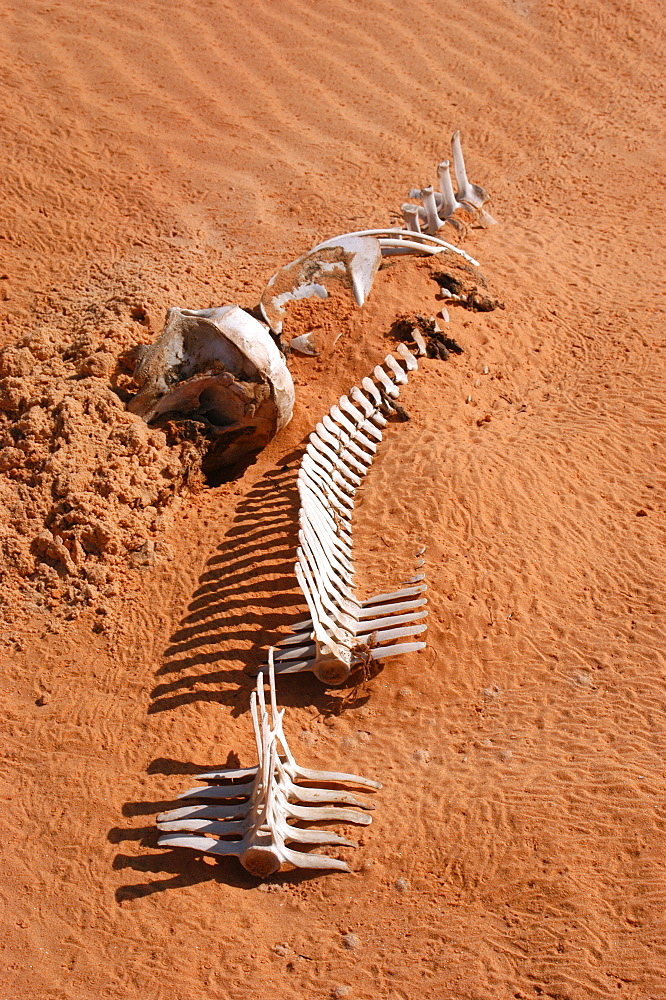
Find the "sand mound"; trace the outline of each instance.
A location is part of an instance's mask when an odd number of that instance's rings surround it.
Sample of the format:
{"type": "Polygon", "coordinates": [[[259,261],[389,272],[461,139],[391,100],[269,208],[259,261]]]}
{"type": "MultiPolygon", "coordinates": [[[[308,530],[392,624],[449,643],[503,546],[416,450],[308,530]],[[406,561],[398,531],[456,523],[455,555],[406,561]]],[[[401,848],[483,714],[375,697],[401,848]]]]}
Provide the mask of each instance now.
{"type": "Polygon", "coordinates": [[[69,607],[116,593],[119,566],[152,564],[170,551],[160,539],[166,524],[165,512],[186,481],[196,479],[200,455],[194,443],[167,444],[166,436],[124,410],[133,367],[133,349],[140,339],[126,316],[137,309],[120,297],[101,305],[90,303],[80,317],[69,317],[69,337],[63,338],[51,320],[0,353],[0,544],[2,552],[4,601],[12,601],[19,587],[52,610],[63,603],[69,607]]]}

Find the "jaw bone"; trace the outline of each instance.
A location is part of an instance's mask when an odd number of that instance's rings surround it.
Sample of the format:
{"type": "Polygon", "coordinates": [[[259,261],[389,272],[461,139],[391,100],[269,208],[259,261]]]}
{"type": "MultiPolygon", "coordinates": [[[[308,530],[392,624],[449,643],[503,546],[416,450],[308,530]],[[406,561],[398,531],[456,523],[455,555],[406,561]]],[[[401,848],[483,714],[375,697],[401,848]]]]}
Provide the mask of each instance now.
{"type": "Polygon", "coordinates": [[[192,310],[173,308],[168,310],[166,324],[160,337],[145,353],[138,365],[135,376],[142,388],[127,407],[150,424],[172,419],[194,422],[212,443],[205,461],[209,467],[225,465],[263,447],[291,419],[294,402],[294,385],[284,359],[264,326],[252,316],[237,306],[231,305],[215,309],[192,310]]]}
{"type": "Polygon", "coordinates": [[[286,843],[356,846],[352,841],[323,829],[301,829],[287,821],[335,820],[363,825],[371,823],[371,817],[360,809],[373,809],[372,805],[341,789],[312,787],[313,781],[328,786],[339,784],[353,784],[379,790],[381,783],[357,775],[304,768],[297,764],[287,743],[283,728],[284,710],[277,710],[272,650],[270,650],[268,676],[270,692],[270,714],[265,703],[263,674],[258,678],[256,691],[251,696],[251,711],[258,756],[258,766],[246,769],[221,769],[198,775],[199,780],[217,783],[191,789],[181,794],[179,799],[200,800],[202,804],[190,804],[160,814],[156,824],[163,833],[157,845],[167,847],[185,847],[216,856],[237,856],[245,869],[258,877],[265,877],[278,871],[285,862],[303,868],[351,871],[344,861],[324,855],[303,853],[287,847],[286,843]]]}
{"type": "Polygon", "coordinates": [[[352,518],[355,494],[371,464],[387,420],[382,412],[388,412],[410,372],[417,370],[417,362],[404,343],[395,348],[402,365],[391,354],[374,371],[374,379],[366,378],[335,404],[311,434],[298,475],[300,506],[299,550],[295,572],[309,608],[310,618],[294,626],[294,634],[284,639],[274,659],[277,673],[313,672],[325,684],[342,685],[357,664],[424,648],[424,641],[404,642],[426,631],[423,574],[412,581],[413,585],[360,602],[354,592],[352,518]]]}

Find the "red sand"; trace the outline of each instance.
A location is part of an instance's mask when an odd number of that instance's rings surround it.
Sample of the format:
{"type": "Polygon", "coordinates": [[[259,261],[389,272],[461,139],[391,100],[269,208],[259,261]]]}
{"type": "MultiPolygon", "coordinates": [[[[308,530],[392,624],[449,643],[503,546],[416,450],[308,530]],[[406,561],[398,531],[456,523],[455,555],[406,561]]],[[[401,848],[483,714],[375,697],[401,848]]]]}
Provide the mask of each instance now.
{"type": "MultiPolygon", "coordinates": [[[[435,310],[435,286],[417,266],[381,271],[364,312],[323,359],[294,359],[298,398],[294,420],[240,480],[168,502],[154,525],[138,499],[134,525],[147,558],[115,560],[111,587],[60,596],[22,589],[18,566],[6,559],[3,591],[11,609],[3,635],[2,1000],[180,1000],[350,997],[354,1000],[655,999],[666,996],[664,699],[664,435],[663,244],[663,6],[649,2],[567,3],[477,0],[446,8],[432,2],[180,2],[0,0],[3,93],[0,258],[0,331],[5,346],[36,337],[61,351],[87,330],[102,355],[157,336],[167,306],[253,305],[276,267],[334,233],[392,221],[410,186],[431,181],[454,128],[461,128],[471,177],[492,191],[496,228],[472,231],[466,243],[507,309],[484,315],[452,308],[451,333],[466,349],[461,358],[425,362],[403,396],[412,421],[392,427],[370,477],[358,518],[368,580],[391,579],[424,543],[430,602],[428,649],[394,661],[358,692],[327,690],[305,676],[281,684],[288,736],[303,764],[355,770],[383,780],[373,824],[345,854],[355,874],[314,877],[289,871],[260,885],[233,862],[222,865],[156,847],[155,814],[203,768],[253,755],[245,665],[258,662],[270,636],[303,613],[294,580],[294,473],[302,440],[334,400],[383,356],[390,317],[402,309],[435,310]]],[[[44,483],[35,482],[19,501],[46,519],[44,483]]],[[[117,494],[132,451],[124,443],[109,474],[117,494]]],[[[80,442],[100,419],[81,414],[80,442]]],[[[83,377],[108,378],[105,358],[83,377]]],[[[81,475],[91,454],[81,443],[81,475]]]]}

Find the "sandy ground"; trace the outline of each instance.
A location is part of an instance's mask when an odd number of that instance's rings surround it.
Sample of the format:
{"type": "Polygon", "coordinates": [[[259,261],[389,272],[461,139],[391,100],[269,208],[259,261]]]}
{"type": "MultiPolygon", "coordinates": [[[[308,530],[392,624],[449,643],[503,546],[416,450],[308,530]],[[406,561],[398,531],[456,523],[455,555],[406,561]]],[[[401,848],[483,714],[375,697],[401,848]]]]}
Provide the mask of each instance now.
{"type": "MultiPolygon", "coordinates": [[[[294,359],[297,405],[293,422],[238,480],[162,502],[141,492],[123,501],[121,478],[158,442],[123,443],[107,477],[145,558],[115,560],[112,573],[68,594],[21,587],[15,564],[6,565],[2,591],[10,609],[2,635],[2,1000],[225,1000],[344,997],[361,1000],[656,999],[666,996],[664,692],[664,432],[663,229],[663,6],[648,0],[411,2],[162,0],[0,0],[1,155],[0,322],[2,345],[50,344],[43,383],[77,399],[129,345],[156,337],[167,306],[254,305],[274,268],[336,232],[391,222],[409,187],[431,181],[454,128],[462,129],[471,178],[491,190],[498,227],[472,231],[466,243],[507,308],[485,315],[452,309],[451,331],[466,352],[448,361],[425,361],[403,396],[412,420],[390,428],[357,513],[367,581],[386,580],[424,544],[431,610],[427,650],[395,660],[359,691],[326,689],[306,675],[280,684],[288,735],[302,763],[381,777],[374,822],[344,854],[355,872],[325,876],[288,871],[261,885],[238,867],[156,847],[155,815],[202,770],[232,759],[253,763],[246,666],[259,662],[271,636],[302,616],[303,602],[294,581],[295,471],[304,438],[332,402],[381,358],[396,309],[437,309],[436,286],[417,264],[382,270],[364,312],[321,359],[294,359]],[[71,373],[69,346],[84,329],[100,365],[71,373]]],[[[85,401],[68,415],[80,443],[121,416],[96,414],[85,401]]],[[[25,517],[47,517],[40,471],[21,492],[25,517]]],[[[20,453],[2,471],[13,490],[23,467],[20,453]]],[[[17,378],[30,378],[36,356],[22,348],[17,378]]],[[[82,473],[93,452],[76,443],[82,473]]]]}

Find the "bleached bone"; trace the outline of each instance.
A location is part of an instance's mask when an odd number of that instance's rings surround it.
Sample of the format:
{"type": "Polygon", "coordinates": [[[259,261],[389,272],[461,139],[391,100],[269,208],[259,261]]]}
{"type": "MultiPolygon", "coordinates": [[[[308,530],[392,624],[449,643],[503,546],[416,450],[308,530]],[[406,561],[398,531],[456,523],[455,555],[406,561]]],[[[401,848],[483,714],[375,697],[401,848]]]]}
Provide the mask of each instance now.
{"type": "Polygon", "coordinates": [[[333,405],[310,436],[297,478],[300,501],[298,562],[295,571],[311,615],[307,621],[293,626],[294,634],[283,639],[275,655],[276,673],[293,673],[310,670],[326,684],[343,684],[357,664],[372,659],[380,659],[425,647],[424,641],[402,642],[397,640],[412,639],[425,631],[425,584],[420,579],[413,585],[359,602],[354,587],[352,518],[354,497],[372,463],[386,421],[379,409],[399,396],[400,386],[407,382],[409,373],[418,369],[417,360],[403,343],[396,348],[397,358],[389,354],[373,373],[333,405]]]}
{"type": "Polygon", "coordinates": [[[417,346],[417,351],[419,356],[425,356],[427,353],[427,349],[425,340],[420,330],[416,327],[414,327],[411,332],[412,337],[417,346]]]}
{"type": "Polygon", "coordinates": [[[463,201],[480,209],[489,198],[488,194],[480,185],[470,183],[468,179],[462,150],[459,129],[452,135],[452,148],[456,181],[458,189],[457,196],[459,201],[463,201]]]}
{"type": "Polygon", "coordinates": [[[369,292],[381,260],[381,250],[377,240],[369,236],[360,237],[355,234],[346,234],[334,238],[317,247],[281,268],[269,280],[262,294],[260,306],[263,315],[272,330],[281,334],[286,302],[315,296],[324,299],[328,297],[328,286],[332,283],[337,283],[352,289],[358,306],[362,306],[369,292]]]}
{"type": "MultiPolygon", "coordinates": [[[[406,230],[388,228],[359,231],[343,235],[359,237],[373,236],[378,239],[383,255],[403,252],[408,253],[437,253],[448,250],[462,257],[474,266],[478,268],[479,262],[458,247],[428,233],[416,233],[406,230]]],[[[337,237],[317,245],[313,250],[318,250],[331,244],[343,237],[337,237]]]]}
{"type": "Polygon", "coordinates": [[[417,370],[418,364],[413,354],[409,350],[404,343],[399,343],[396,348],[396,351],[405,362],[408,371],[412,371],[417,370]]]}
{"type": "Polygon", "coordinates": [[[421,196],[425,210],[427,219],[427,232],[434,236],[444,225],[444,221],[438,216],[437,206],[432,186],[427,186],[421,190],[421,196]]]}
{"type": "Polygon", "coordinates": [[[452,135],[452,147],[457,187],[457,200],[472,207],[476,216],[478,223],[485,228],[495,225],[496,221],[483,207],[490,197],[484,188],[468,180],[463,156],[459,130],[452,135]]]}
{"type": "Polygon", "coordinates": [[[292,338],[289,343],[291,349],[308,356],[318,356],[318,352],[312,338],[312,333],[308,331],[308,333],[292,338]]]}
{"type": "MultiPolygon", "coordinates": [[[[447,222],[464,234],[465,228],[464,222],[456,217],[456,213],[461,211],[473,217],[479,225],[485,228],[495,224],[495,219],[482,207],[490,198],[485,189],[468,181],[460,140],[460,134],[457,130],[452,137],[452,147],[455,173],[458,191],[454,193],[449,171],[449,160],[443,160],[438,166],[438,177],[441,191],[435,191],[430,187],[409,189],[409,197],[422,200],[423,205],[417,206],[401,205],[404,220],[415,218],[419,227],[426,222],[428,234],[434,234],[447,222]]],[[[408,229],[413,229],[412,225],[408,225],[408,229]]]]}
{"type": "Polygon", "coordinates": [[[237,856],[245,869],[257,877],[265,877],[278,871],[285,862],[303,868],[351,871],[345,861],[325,855],[304,853],[287,847],[286,843],[356,846],[353,841],[324,829],[302,829],[288,821],[334,820],[368,826],[372,819],[365,811],[375,807],[350,792],[330,785],[354,785],[374,789],[382,788],[380,783],[357,775],[301,767],[296,761],[288,745],[283,728],[284,711],[277,708],[272,648],[269,652],[268,676],[270,696],[270,712],[265,702],[264,677],[260,676],[251,698],[251,713],[259,762],[254,768],[213,770],[196,776],[198,780],[216,783],[190,789],[180,795],[179,799],[200,800],[200,804],[188,804],[160,814],[156,824],[163,834],[158,841],[159,846],[188,848],[215,856],[237,856]],[[313,781],[330,787],[313,787],[313,781]]]}
{"type": "Polygon", "coordinates": [[[410,232],[420,233],[421,229],[419,215],[419,207],[408,203],[401,205],[402,214],[407,228],[410,232]]]}
{"type": "Polygon", "coordinates": [[[437,170],[440,187],[442,194],[442,201],[441,210],[445,219],[450,220],[456,211],[462,211],[469,213],[477,214],[476,210],[469,205],[458,201],[455,195],[450,174],[450,164],[448,160],[440,162],[437,170]]]}
{"type": "Polygon", "coordinates": [[[263,324],[238,306],[232,305],[213,309],[192,310],[173,308],[168,310],[164,329],[158,340],[146,350],[134,373],[141,389],[127,407],[130,411],[139,415],[150,425],[165,419],[194,419],[212,443],[203,464],[208,470],[237,461],[244,455],[260,449],[291,419],[294,402],[294,385],[284,359],[263,324]]]}

